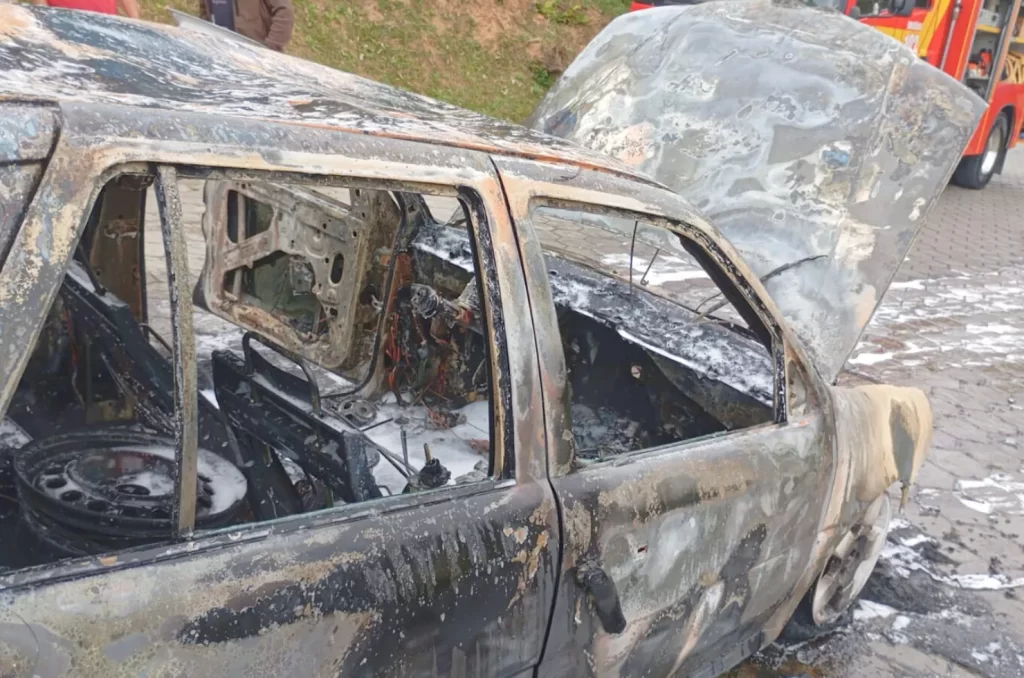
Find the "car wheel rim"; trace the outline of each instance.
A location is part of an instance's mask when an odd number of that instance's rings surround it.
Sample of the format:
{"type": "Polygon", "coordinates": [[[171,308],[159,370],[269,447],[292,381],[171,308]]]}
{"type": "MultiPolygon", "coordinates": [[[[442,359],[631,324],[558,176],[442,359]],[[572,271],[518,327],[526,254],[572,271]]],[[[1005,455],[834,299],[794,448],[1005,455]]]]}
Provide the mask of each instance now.
{"type": "Polygon", "coordinates": [[[823,569],[816,583],[812,601],[812,614],[815,624],[825,625],[837,620],[861,592],[872,572],[884,546],[891,519],[891,506],[888,496],[883,493],[868,509],[860,522],[845,535],[823,569]]]}
{"type": "Polygon", "coordinates": [[[992,130],[988,139],[985,153],[983,158],[981,170],[983,175],[989,175],[993,170],[1003,145],[1001,127],[997,126],[992,130]]]}

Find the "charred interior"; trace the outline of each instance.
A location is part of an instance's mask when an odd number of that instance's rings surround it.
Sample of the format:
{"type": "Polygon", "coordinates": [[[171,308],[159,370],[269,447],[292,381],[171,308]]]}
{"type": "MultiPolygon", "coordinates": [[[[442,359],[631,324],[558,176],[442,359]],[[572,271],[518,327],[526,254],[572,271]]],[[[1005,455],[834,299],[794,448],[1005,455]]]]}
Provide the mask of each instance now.
{"type": "MultiPolygon", "coordinates": [[[[262,183],[207,181],[204,188],[206,261],[193,295],[197,313],[226,319],[217,348],[199,353],[197,529],[208,529],[279,517],[486,478],[490,470],[490,362],[477,278],[414,253],[409,244],[431,217],[422,195],[381,190],[294,187],[262,183]]],[[[145,220],[150,177],[125,175],[105,186],[0,431],[2,454],[0,528],[5,566],[12,568],[169,540],[175,497],[173,353],[168,331],[149,318],[159,303],[147,286],[143,232],[160,227],[145,220]]]]}
{"type": "MultiPolygon", "coordinates": [[[[643,285],[631,285],[572,252],[545,250],[549,280],[556,309],[570,393],[576,461],[585,462],[772,421],[774,366],[769,347],[761,346],[754,333],[712,316],[705,318],[643,285]]],[[[447,261],[466,276],[473,267],[467,235],[450,224],[422,228],[413,247],[435,261],[447,261]]],[[[549,229],[559,241],[571,229],[571,224],[543,222],[535,216],[533,225],[544,244],[549,229]]]]}
{"type": "MultiPolygon", "coordinates": [[[[195,313],[215,316],[223,328],[212,351],[197,345],[199,372],[196,530],[231,526],[484,479],[492,475],[492,354],[481,269],[464,207],[442,224],[422,194],[394,190],[300,186],[214,179],[203,182],[205,264],[194,287],[195,313]]],[[[0,536],[3,568],[17,568],[170,540],[176,497],[174,358],[168,335],[151,317],[159,304],[145,269],[144,232],[160,226],[146,221],[149,176],[123,176],[111,181],[102,192],[7,415],[0,423],[0,536]]],[[[549,272],[569,378],[577,458],[585,462],[772,420],[772,360],[762,346],[718,324],[699,323],[659,297],[566,259],[549,256],[549,272]],[[700,364],[707,355],[723,356],[727,367],[700,364]]],[[[458,205],[453,193],[435,211],[458,205]]]]}

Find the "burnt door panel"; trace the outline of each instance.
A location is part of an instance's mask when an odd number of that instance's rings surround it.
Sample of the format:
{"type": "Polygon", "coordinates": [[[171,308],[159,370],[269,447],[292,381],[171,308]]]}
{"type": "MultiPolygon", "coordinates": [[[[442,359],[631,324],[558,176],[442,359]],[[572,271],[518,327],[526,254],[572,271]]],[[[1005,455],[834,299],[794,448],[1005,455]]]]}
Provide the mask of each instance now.
{"type": "MultiPolygon", "coordinates": [[[[261,530],[212,535],[191,544],[123,553],[50,570],[44,582],[31,581],[39,572],[21,572],[5,581],[0,606],[29,625],[39,645],[37,660],[18,665],[14,675],[154,675],[173,669],[178,675],[313,676],[510,676],[531,668],[538,660],[550,610],[555,576],[556,516],[546,488],[534,483],[502,487],[490,482],[393,499],[392,505],[350,507],[351,518],[324,514],[288,519],[261,530]]],[[[24,629],[18,623],[0,625],[0,648],[16,649],[24,629]]]]}
{"type": "Polygon", "coordinates": [[[562,168],[520,159],[495,159],[520,237],[540,358],[549,472],[563,524],[562,557],[556,602],[539,675],[658,676],[716,675],[761,646],[766,621],[786,616],[794,596],[804,584],[832,474],[833,446],[824,418],[804,393],[792,399],[781,377],[790,360],[776,311],[763,302],[764,294],[713,229],[674,193],[606,173],[562,168]],[[625,400],[616,419],[593,415],[605,402],[585,402],[602,383],[607,394],[625,400]],[[723,340],[714,346],[764,348],[764,361],[732,358],[749,352],[712,349],[712,334],[723,340]],[[659,436],[627,410],[645,401],[660,426],[659,436]],[[603,339],[594,328],[567,334],[567,319],[587,317],[605,327],[603,339]],[[566,262],[578,262],[605,281],[586,285],[587,274],[568,275],[566,262]],[[595,365],[616,379],[594,379],[595,365]],[[720,423],[716,433],[706,414],[720,423]],[[684,424],[671,432],[662,424],[684,424]],[[642,386],[625,389],[631,379],[642,386]]]}
{"type": "Polygon", "coordinates": [[[639,676],[644,675],[717,675],[762,646],[761,625],[789,595],[804,570],[816,534],[820,496],[817,442],[823,423],[810,419],[797,425],[767,425],[590,465],[553,481],[565,524],[562,579],[541,675],[639,676]],[[626,624],[617,630],[600,608],[609,606],[608,595],[616,597],[626,624]],[[585,581],[595,569],[607,576],[608,584],[600,591],[585,581]]]}

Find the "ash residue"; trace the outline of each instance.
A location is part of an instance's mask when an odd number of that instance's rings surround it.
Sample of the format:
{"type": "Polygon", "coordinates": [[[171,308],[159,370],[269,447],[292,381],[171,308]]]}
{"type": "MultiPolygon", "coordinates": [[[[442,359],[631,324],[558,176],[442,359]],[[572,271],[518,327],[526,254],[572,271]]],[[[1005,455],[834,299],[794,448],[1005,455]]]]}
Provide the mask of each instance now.
{"type": "Polygon", "coordinates": [[[573,431],[578,455],[588,459],[599,459],[620,454],[643,447],[643,442],[638,440],[642,434],[640,423],[619,415],[609,408],[594,408],[581,404],[572,404],[573,431]]]}

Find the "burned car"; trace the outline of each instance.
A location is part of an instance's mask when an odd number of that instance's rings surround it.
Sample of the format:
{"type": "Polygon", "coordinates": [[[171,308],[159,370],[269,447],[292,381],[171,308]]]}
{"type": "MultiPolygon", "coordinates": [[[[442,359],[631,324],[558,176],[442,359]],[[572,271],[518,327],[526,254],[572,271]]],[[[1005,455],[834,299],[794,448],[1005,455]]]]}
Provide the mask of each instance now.
{"type": "MultiPolygon", "coordinates": [[[[981,107],[973,95],[879,32],[813,9],[734,2],[702,4],[687,21],[641,23],[647,12],[615,21],[598,40],[624,46],[644,29],[663,54],[710,34],[692,71],[664,88],[709,103],[706,119],[686,119],[678,137],[709,160],[686,176],[688,200],[637,168],[647,134],[618,116],[614,96],[587,101],[596,129],[638,149],[620,159],[559,139],[202,30],[158,26],[95,14],[0,4],[0,670],[6,676],[233,675],[458,676],[719,674],[776,638],[789,620],[826,627],[842,617],[873,569],[892,514],[889,489],[912,484],[930,442],[930,409],[922,391],[878,385],[843,390],[831,384],[974,129],[981,107]],[[742,78],[754,59],[774,79],[770,96],[742,78]],[[743,149],[745,162],[719,168],[715,150],[743,149]],[[764,133],[722,137],[734,120],[764,133]],[[732,111],[728,91],[762,98],[732,111]]],[[[559,84],[536,124],[559,135],[586,117],[559,84]]],[[[622,64],[603,75],[628,88],[629,69],[622,64]]]]}

